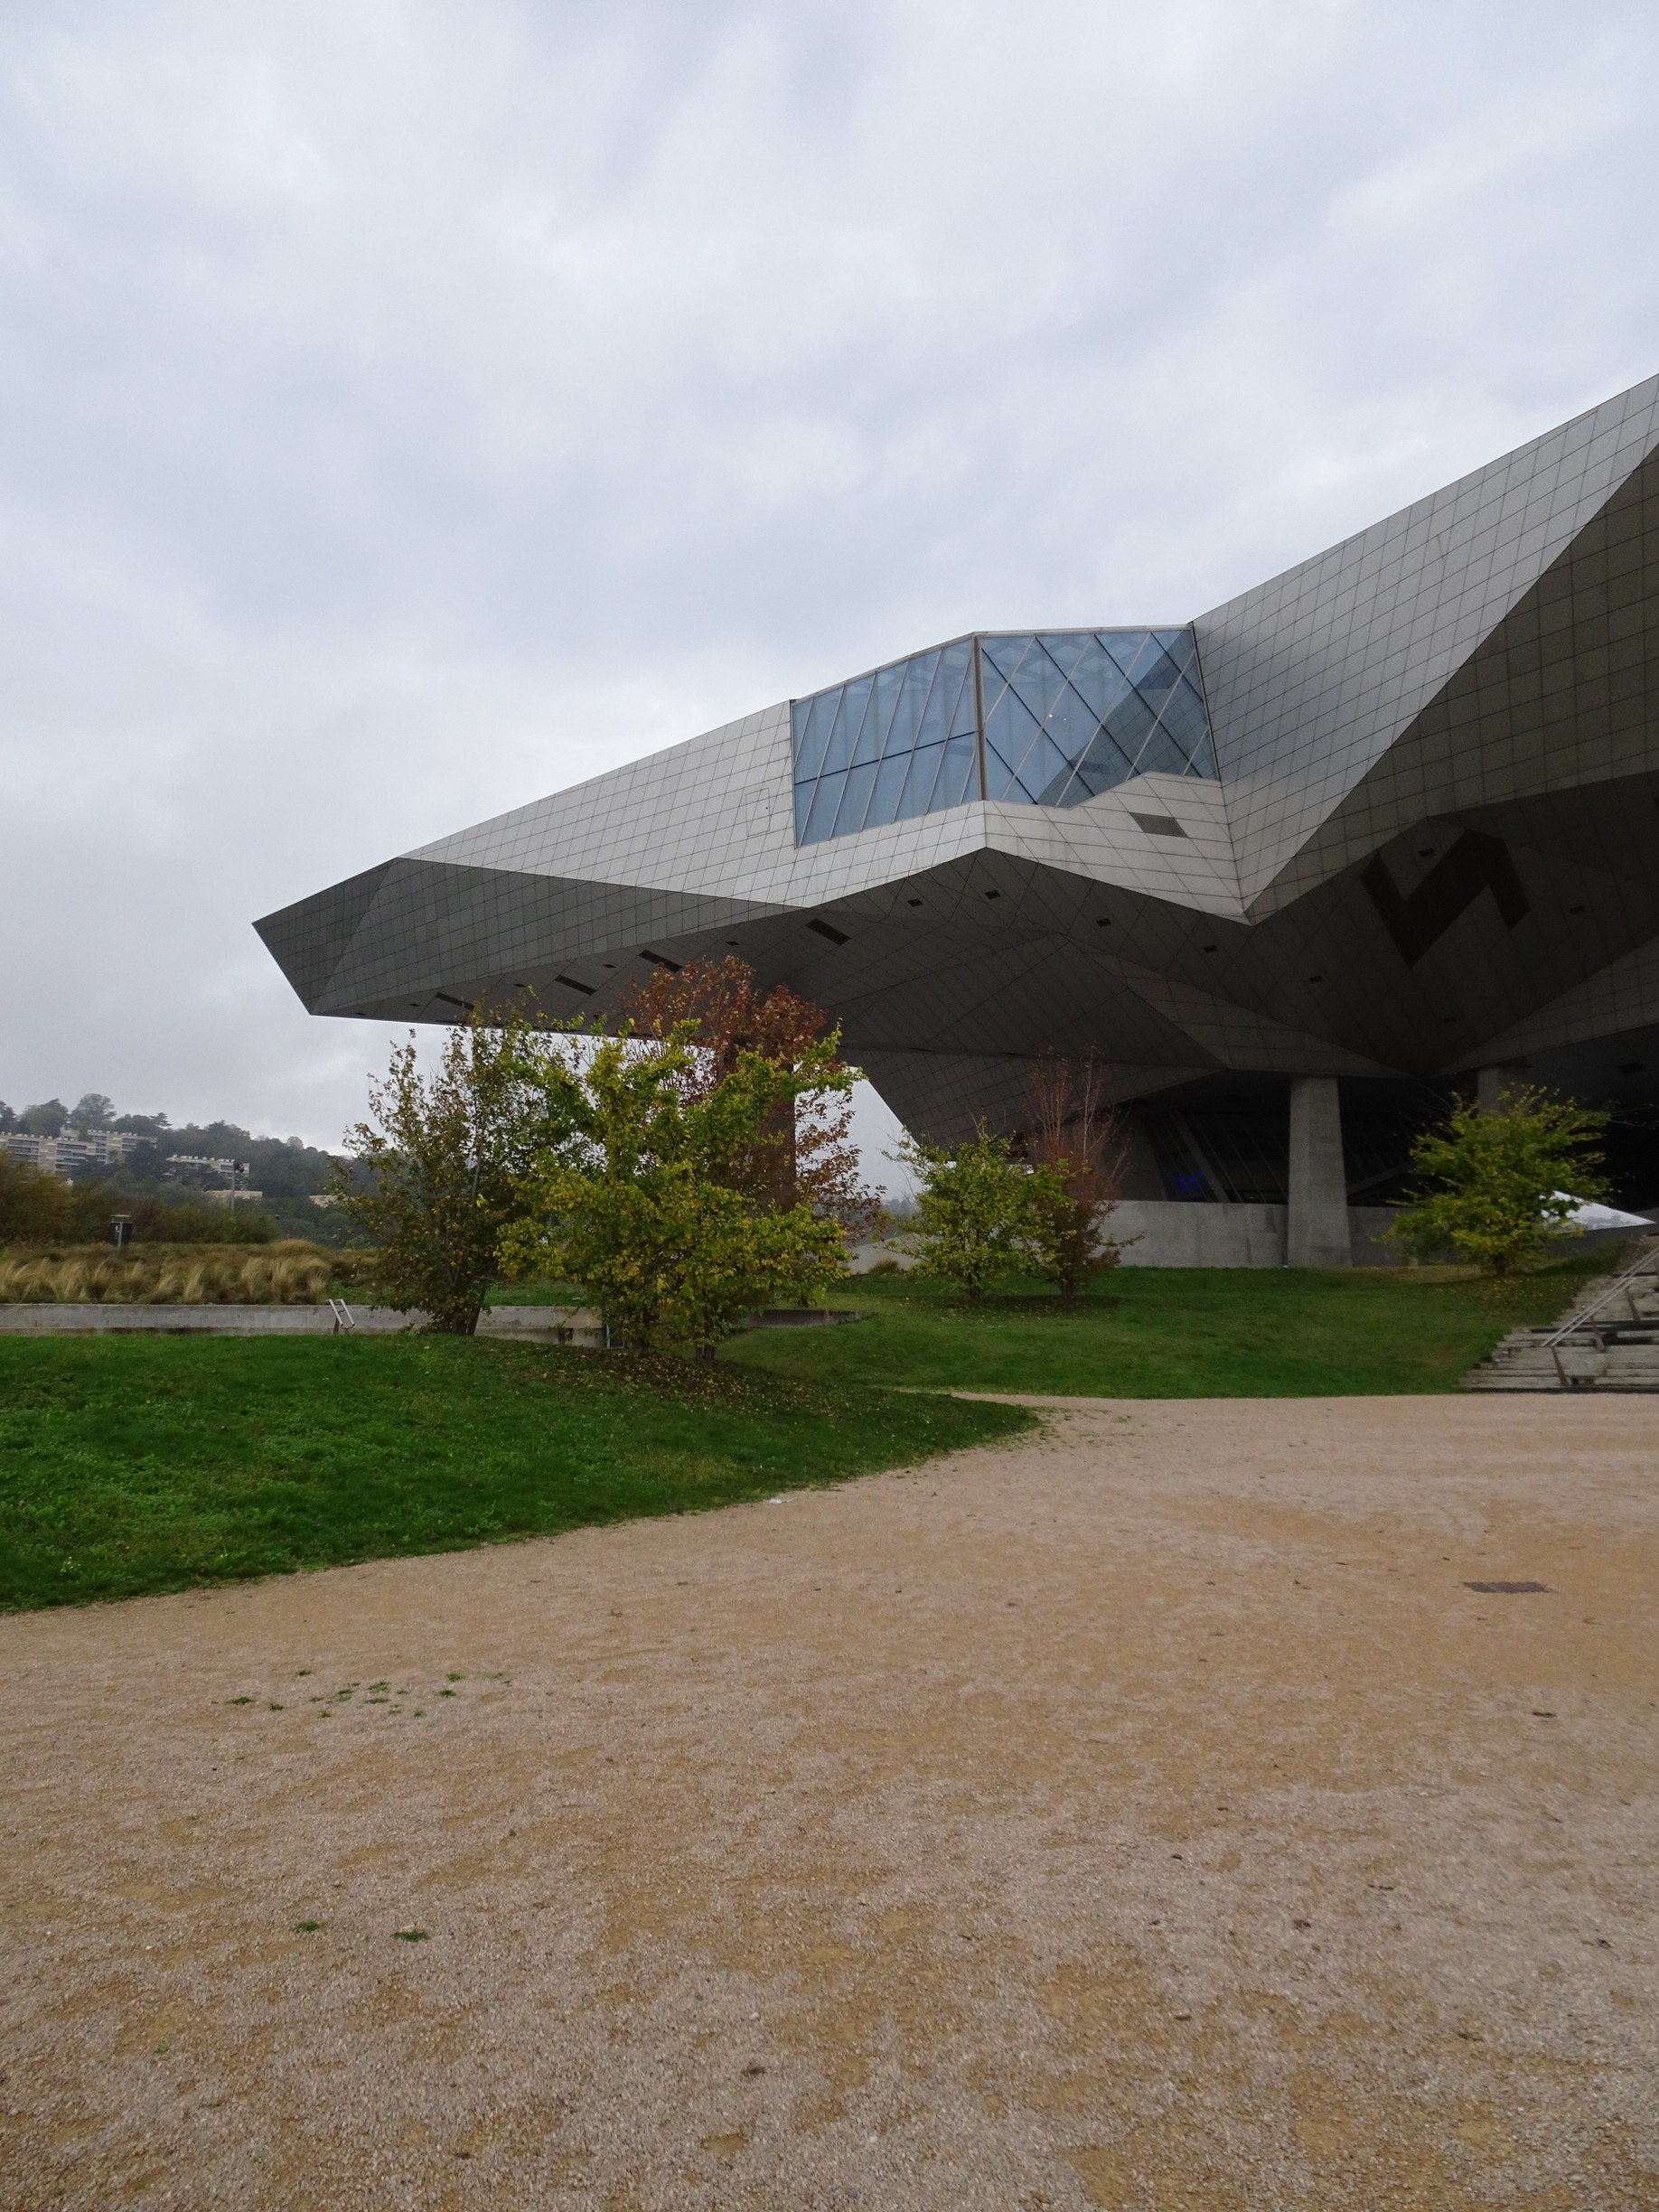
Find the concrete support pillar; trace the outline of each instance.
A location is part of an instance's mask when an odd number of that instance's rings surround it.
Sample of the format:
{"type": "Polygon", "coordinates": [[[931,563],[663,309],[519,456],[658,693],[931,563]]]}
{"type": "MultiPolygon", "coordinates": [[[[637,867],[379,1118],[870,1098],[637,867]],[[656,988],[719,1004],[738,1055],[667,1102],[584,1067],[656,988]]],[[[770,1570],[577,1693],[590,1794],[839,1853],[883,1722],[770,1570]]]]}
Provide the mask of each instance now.
{"type": "Polygon", "coordinates": [[[1519,1089],[1525,1081],[1524,1070],[1510,1064],[1495,1064],[1479,1070],[1476,1074],[1478,1110],[1484,1114],[1497,1114],[1500,1111],[1500,1101],[1503,1092],[1519,1089]]]}
{"type": "Polygon", "coordinates": [[[1120,1195],[1128,1200],[1164,1202],[1167,1198],[1164,1183],[1144,1122],[1131,1108],[1125,1118],[1124,1149],[1120,1195]]]}
{"type": "Polygon", "coordinates": [[[1289,1195],[1286,1261],[1291,1267],[1336,1267],[1352,1264],[1338,1084],[1335,1077],[1311,1076],[1292,1079],[1290,1086],[1289,1195]]]}

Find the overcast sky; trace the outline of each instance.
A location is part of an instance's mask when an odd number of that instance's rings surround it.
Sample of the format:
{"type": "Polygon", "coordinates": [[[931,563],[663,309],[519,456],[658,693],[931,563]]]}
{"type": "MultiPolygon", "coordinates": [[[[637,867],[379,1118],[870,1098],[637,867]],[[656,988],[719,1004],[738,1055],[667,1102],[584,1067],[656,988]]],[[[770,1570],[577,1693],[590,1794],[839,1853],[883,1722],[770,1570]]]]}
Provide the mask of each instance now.
{"type": "Polygon", "coordinates": [[[972,626],[1184,619],[1658,369],[1659,9],[1592,0],[1216,0],[1211,5],[899,0],[683,5],[96,4],[18,0],[0,13],[0,1089],[11,1104],[98,1088],[120,1104],[337,1143],[387,1033],[306,1017],[251,932],[252,918],[425,839],[880,660],[972,626]]]}

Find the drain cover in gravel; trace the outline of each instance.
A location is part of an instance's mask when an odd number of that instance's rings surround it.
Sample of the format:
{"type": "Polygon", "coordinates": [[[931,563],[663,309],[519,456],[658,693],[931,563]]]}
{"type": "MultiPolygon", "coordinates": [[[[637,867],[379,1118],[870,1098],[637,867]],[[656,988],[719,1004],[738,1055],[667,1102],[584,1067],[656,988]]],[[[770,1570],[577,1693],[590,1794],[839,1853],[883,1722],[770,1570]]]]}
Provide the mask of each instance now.
{"type": "Polygon", "coordinates": [[[1484,1594],[1526,1594],[1536,1593],[1548,1594],[1549,1586],[1535,1580],[1476,1580],[1466,1582],[1464,1587],[1472,1591],[1484,1594]]]}

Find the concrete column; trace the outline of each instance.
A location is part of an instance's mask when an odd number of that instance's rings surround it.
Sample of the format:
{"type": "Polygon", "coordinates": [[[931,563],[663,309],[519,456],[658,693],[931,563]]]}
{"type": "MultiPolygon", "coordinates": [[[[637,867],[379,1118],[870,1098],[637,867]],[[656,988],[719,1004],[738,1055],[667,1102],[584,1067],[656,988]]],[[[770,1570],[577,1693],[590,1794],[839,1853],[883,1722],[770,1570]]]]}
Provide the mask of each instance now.
{"type": "Polygon", "coordinates": [[[1509,1064],[1495,1064],[1477,1071],[1477,1105],[1482,1114],[1497,1114],[1500,1111],[1500,1099],[1504,1091],[1519,1089],[1525,1081],[1525,1073],[1522,1068],[1509,1064]]]}
{"type": "Polygon", "coordinates": [[[1289,1195],[1286,1261],[1291,1267],[1339,1267],[1352,1264],[1338,1084],[1332,1076],[1293,1077],[1290,1086],[1289,1195]]]}

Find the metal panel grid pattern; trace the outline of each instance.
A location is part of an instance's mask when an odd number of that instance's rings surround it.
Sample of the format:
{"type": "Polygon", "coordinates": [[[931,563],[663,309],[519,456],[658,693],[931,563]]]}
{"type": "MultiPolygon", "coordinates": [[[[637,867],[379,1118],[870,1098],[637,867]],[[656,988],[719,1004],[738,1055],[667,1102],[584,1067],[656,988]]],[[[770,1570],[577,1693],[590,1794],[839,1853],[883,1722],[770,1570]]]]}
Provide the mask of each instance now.
{"type": "Polygon", "coordinates": [[[1659,904],[1659,379],[1203,619],[1195,629],[1223,778],[1140,773],[1071,807],[978,801],[798,846],[789,706],[782,704],[364,873],[258,925],[308,1005],[328,1011],[455,1020],[472,999],[526,989],[552,1013],[608,1012],[649,961],[732,950],[830,1008],[897,1111],[935,1135],[1017,1113],[1034,1053],[1100,1048],[1122,1099],[1233,1072],[1433,1081],[1488,1059],[1579,1052],[1595,1038],[1654,1026],[1659,904]]]}
{"type": "Polygon", "coordinates": [[[1274,902],[1294,896],[1426,815],[1553,793],[1659,769],[1659,455],[1638,465],[1308,840],[1275,885],[1274,902]]]}
{"type": "Polygon", "coordinates": [[[1652,939],[1485,1042],[1480,1058],[1487,1064],[1503,1063],[1567,1047],[1600,1037],[1613,1037],[1659,1026],[1659,938],[1652,939]]]}
{"type": "Polygon", "coordinates": [[[1242,912],[1221,786],[1206,779],[1145,774],[1068,811],[980,801],[801,848],[794,840],[791,804],[788,706],[782,705],[417,849],[413,858],[809,907],[991,846],[1217,911],[1242,912]]]}
{"type": "Polygon", "coordinates": [[[1659,378],[1654,378],[1199,618],[1195,624],[1244,895],[1254,909],[1324,820],[1659,441],[1659,378]]]}

